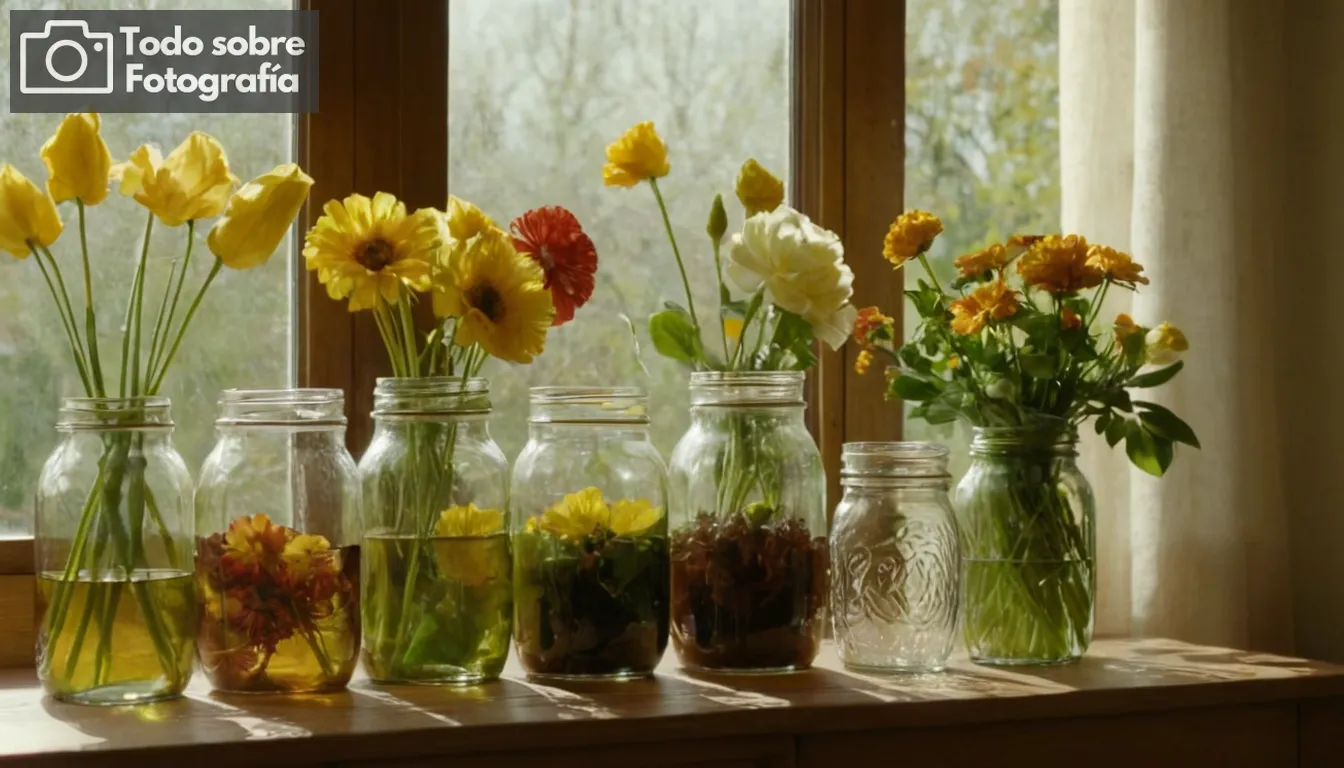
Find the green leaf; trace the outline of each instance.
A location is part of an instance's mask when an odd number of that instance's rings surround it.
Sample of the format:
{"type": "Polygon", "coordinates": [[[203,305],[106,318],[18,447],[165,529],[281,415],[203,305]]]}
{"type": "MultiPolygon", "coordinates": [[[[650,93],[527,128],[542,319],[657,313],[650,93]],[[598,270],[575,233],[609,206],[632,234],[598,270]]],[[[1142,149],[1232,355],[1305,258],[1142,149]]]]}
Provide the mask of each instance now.
{"type": "Polygon", "coordinates": [[[1108,445],[1113,448],[1122,440],[1124,439],[1127,433],[1127,420],[1112,411],[1112,418],[1106,426],[1105,435],[1108,445]]]}
{"type": "Polygon", "coordinates": [[[1045,380],[1053,379],[1057,373],[1057,359],[1055,355],[1022,353],[1019,359],[1023,372],[1034,378],[1045,380]]]}
{"type": "Polygon", "coordinates": [[[1094,428],[1096,434],[1101,435],[1105,434],[1108,424],[1115,416],[1113,411],[1107,410],[1102,413],[1095,419],[1094,428]]]}
{"type": "Polygon", "coordinates": [[[1197,437],[1190,426],[1168,409],[1158,404],[1144,401],[1134,401],[1135,406],[1139,409],[1139,416],[1146,428],[1154,434],[1168,440],[1185,444],[1197,448],[1201,447],[1197,437]]]}
{"type": "Polygon", "coordinates": [[[1124,386],[1134,388],[1148,388],[1160,386],[1173,378],[1183,367],[1183,361],[1178,361],[1168,366],[1137,375],[1125,382],[1124,386]]]}
{"type": "Polygon", "coordinates": [[[1126,434],[1125,439],[1127,455],[1135,466],[1152,475],[1160,477],[1166,469],[1159,463],[1158,450],[1154,436],[1149,432],[1136,420],[1127,420],[1126,425],[1126,434]]]}
{"type": "Polygon", "coordinates": [[[936,399],[940,393],[940,388],[934,383],[906,375],[898,375],[890,381],[889,391],[897,397],[903,400],[913,402],[919,402],[936,399]]]}
{"type": "Polygon", "coordinates": [[[800,316],[776,307],[778,319],[770,344],[770,351],[767,355],[768,367],[773,368],[777,366],[795,370],[806,370],[816,363],[816,358],[813,348],[815,340],[812,325],[800,316]]]}
{"type": "Polygon", "coordinates": [[[649,333],[656,350],[664,356],[677,361],[693,365],[703,362],[700,339],[688,315],[680,311],[669,309],[655,314],[649,318],[649,333]]]}

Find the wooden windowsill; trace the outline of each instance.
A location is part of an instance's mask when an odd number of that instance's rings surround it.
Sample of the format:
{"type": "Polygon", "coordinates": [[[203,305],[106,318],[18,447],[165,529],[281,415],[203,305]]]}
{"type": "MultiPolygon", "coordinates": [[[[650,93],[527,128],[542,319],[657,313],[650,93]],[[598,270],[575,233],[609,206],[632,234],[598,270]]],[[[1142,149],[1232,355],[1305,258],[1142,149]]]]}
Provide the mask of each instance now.
{"type": "MultiPolygon", "coordinates": [[[[889,758],[938,754],[996,754],[976,733],[1054,734],[1069,765],[1099,749],[1102,757],[1153,756],[1157,765],[1182,756],[1219,754],[1264,755],[1324,756],[1343,764],[1344,667],[1163,640],[1099,640],[1081,664],[1051,668],[988,669],[957,659],[947,673],[914,677],[882,677],[845,672],[828,645],[816,669],[795,675],[761,677],[692,675],[678,668],[670,650],[656,679],[624,683],[529,683],[513,665],[499,682],[473,688],[376,687],[358,679],[345,694],[291,698],[212,695],[199,675],[184,699],[138,707],[94,708],[45,700],[30,670],[0,671],[0,759],[38,764],[67,761],[73,754],[95,762],[143,761],[282,762],[299,765],[354,761],[407,764],[452,755],[456,765],[497,765],[526,756],[549,765],[615,765],[613,754],[648,765],[822,765],[844,756],[832,748],[887,749],[889,758]],[[1179,729],[1178,747],[1161,741],[1169,728],[1179,729]],[[1093,741],[1112,732],[1116,740],[1103,746],[1093,741]]],[[[1033,750],[1032,765],[1055,765],[1051,744],[1033,750]]]]}

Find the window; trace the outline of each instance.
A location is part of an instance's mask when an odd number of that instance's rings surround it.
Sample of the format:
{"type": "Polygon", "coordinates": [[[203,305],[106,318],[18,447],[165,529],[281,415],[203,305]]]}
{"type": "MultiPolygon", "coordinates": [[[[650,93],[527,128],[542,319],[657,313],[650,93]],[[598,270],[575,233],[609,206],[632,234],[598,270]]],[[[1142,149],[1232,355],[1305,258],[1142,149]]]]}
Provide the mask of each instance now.
{"type": "MultiPolygon", "coordinates": [[[[952,259],[1017,233],[1053,232],[1059,229],[1060,199],[1058,116],[1058,0],[1011,0],[990,4],[970,0],[907,0],[906,71],[906,142],[905,207],[926,209],[942,217],[945,229],[930,253],[931,263],[944,285],[956,275],[952,259]]],[[[932,439],[951,445],[954,475],[958,477],[966,465],[970,430],[962,424],[933,426],[912,419],[906,426],[907,439],[932,439]]],[[[911,333],[918,317],[905,305],[904,329],[911,333]]],[[[922,271],[905,269],[907,283],[912,286],[922,271]]]]}
{"type": "MultiPolygon", "coordinates": [[[[220,390],[227,387],[282,387],[292,382],[293,339],[291,313],[293,247],[284,247],[264,267],[240,274],[225,269],[205,298],[169,374],[164,393],[173,399],[177,446],[191,468],[198,467],[213,443],[215,404],[220,390]]],[[[58,439],[53,427],[62,397],[83,394],[57,313],[32,257],[19,261],[5,254],[0,255],[0,440],[0,537],[31,535],[33,493],[40,467],[58,439]]],[[[102,134],[117,162],[143,143],[154,143],[167,153],[195,129],[212,133],[225,145],[233,172],[244,181],[291,159],[293,116],[278,114],[103,114],[102,134]]],[[[114,191],[104,203],[87,209],[88,236],[104,370],[117,371],[120,358],[120,325],[144,229],[145,210],[114,191]]],[[[0,156],[40,185],[46,175],[37,151],[58,125],[59,114],[8,114],[8,56],[0,56],[0,156]]],[[[172,262],[182,259],[187,229],[157,226],[153,234],[146,285],[146,324],[151,324],[172,262]]],[[[77,316],[83,307],[77,214],[72,204],[61,206],[67,229],[52,250],[62,267],[77,316]]],[[[103,0],[99,2],[63,2],[60,6],[81,8],[200,8],[190,0],[143,0],[137,3],[103,0]]],[[[203,227],[199,232],[185,293],[200,285],[211,264],[203,227]]],[[[212,7],[282,9],[293,7],[287,0],[252,0],[231,3],[213,2],[212,7]]],[[[0,39],[8,40],[8,13],[0,15],[0,39]]]]}
{"type": "Polygon", "coordinates": [[[742,214],[731,195],[738,166],[752,156],[783,179],[790,173],[790,47],[793,4],[790,0],[625,0],[455,0],[449,4],[449,189],[505,221],[531,208],[557,203],[573,210],[595,242],[599,255],[599,282],[592,300],[571,323],[551,332],[545,354],[532,365],[511,367],[493,360],[484,373],[491,378],[497,415],[491,430],[507,455],[516,456],[526,439],[527,387],[542,384],[638,384],[650,390],[655,443],[667,456],[687,426],[687,377],[682,368],[658,355],[647,341],[646,320],[666,300],[684,301],[678,273],[652,196],[647,188],[603,188],[601,175],[605,146],[636,122],[653,119],[669,147],[672,174],[661,184],[690,276],[701,323],[712,322],[718,295],[704,228],[714,193],[724,194],[735,230],[742,214]]]}

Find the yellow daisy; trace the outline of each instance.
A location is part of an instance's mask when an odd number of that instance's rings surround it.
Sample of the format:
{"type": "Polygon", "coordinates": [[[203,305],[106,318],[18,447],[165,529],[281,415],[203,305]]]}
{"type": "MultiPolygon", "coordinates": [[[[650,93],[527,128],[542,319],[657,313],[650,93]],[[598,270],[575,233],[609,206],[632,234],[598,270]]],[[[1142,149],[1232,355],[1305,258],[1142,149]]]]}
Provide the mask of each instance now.
{"type": "Polygon", "coordinates": [[[458,318],[455,342],[463,347],[478,344],[493,357],[517,363],[527,363],[543,351],[547,334],[555,314],[552,298],[544,283],[544,272],[534,260],[516,251],[508,235],[497,229],[489,229],[454,248],[434,276],[434,309],[437,316],[458,318]]]}
{"type": "Polygon", "coordinates": [[[608,527],[611,521],[611,511],[598,488],[590,487],[568,495],[544,512],[537,527],[552,534],[574,538],[580,538],[590,535],[596,529],[608,527]]]}
{"type": "Polygon", "coordinates": [[[656,507],[647,499],[621,499],[611,505],[609,527],[616,536],[634,536],[643,533],[656,524],[663,516],[661,508],[656,507]]]}
{"type": "Polygon", "coordinates": [[[455,505],[442,511],[435,527],[436,534],[440,536],[461,537],[475,537],[486,536],[502,531],[504,527],[503,515],[500,510],[491,508],[485,509],[478,508],[475,504],[470,503],[465,506],[455,505]]]}

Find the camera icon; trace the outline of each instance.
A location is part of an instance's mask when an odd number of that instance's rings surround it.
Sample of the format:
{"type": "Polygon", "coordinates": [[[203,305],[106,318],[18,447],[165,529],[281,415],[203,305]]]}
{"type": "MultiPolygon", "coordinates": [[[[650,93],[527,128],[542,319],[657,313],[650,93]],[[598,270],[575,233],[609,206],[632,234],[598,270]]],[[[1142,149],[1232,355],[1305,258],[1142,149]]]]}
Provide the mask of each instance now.
{"type": "Polygon", "coordinates": [[[113,92],[113,35],[108,32],[91,32],[87,22],[82,20],[48,20],[42,33],[30,32],[20,34],[19,57],[19,91],[25,94],[109,94],[113,92]]]}

